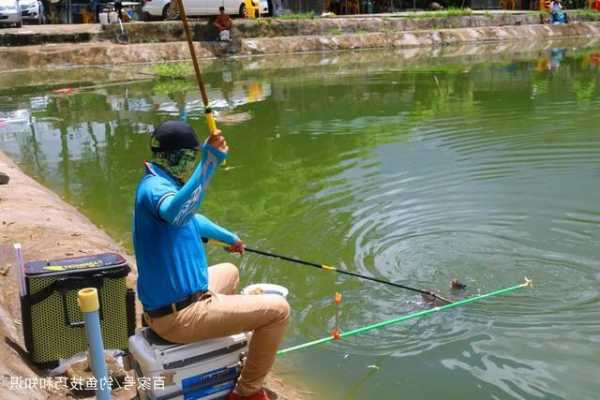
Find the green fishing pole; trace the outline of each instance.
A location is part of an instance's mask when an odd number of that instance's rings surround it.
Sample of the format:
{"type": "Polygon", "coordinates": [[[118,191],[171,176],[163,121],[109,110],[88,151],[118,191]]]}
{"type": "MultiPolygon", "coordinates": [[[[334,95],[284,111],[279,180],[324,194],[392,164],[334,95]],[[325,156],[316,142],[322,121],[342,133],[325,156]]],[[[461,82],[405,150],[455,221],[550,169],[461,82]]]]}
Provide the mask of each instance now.
{"type": "Polygon", "coordinates": [[[333,335],[302,344],[283,349],[278,351],[276,355],[283,355],[295,351],[311,347],[339,339],[363,334],[368,332],[374,330],[393,325],[412,319],[428,316],[432,314],[475,302],[488,298],[505,294],[515,291],[519,289],[532,286],[532,281],[525,277],[525,282],[517,285],[502,289],[497,290],[486,294],[473,296],[469,298],[444,305],[421,311],[407,315],[358,328],[350,331],[339,333],[337,337],[333,335]]]}
{"type": "MultiPolygon", "coordinates": [[[[355,273],[350,271],[339,269],[335,267],[324,264],[320,264],[282,255],[251,248],[244,246],[245,251],[269,257],[276,258],[295,263],[316,268],[327,271],[340,273],[341,274],[375,282],[415,292],[438,299],[448,304],[452,302],[444,297],[430,291],[412,287],[361,274],[355,273]]],[[[215,244],[221,246],[229,246],[218,241],[202,238],[203,243],[215,244]]]]}

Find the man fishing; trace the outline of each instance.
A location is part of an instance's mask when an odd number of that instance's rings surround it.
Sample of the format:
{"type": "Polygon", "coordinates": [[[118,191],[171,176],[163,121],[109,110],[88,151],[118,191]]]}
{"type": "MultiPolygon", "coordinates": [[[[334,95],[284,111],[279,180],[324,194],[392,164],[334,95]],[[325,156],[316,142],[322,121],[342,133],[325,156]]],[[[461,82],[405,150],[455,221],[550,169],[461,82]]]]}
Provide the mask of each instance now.
{"type": "Polygon", "coordinates": [[[264,379],[274,362],[276,351],[281,341],[288,321],[290,309],[284,297],[272,295],[235,295],[239,280],[238,270],[232,263],[220,264],[209,267],[201,239],[203,237],[228,243],[230,252],[244,253],[244,244],[236,235],[196,212],[203,201],[209,181],[228,154],[227,142],[218,130],[201,145],[190,124],[179,121],[166,121],[154,131],[152,141],[152,160],[145,163],[145,173],[136,189],[133,229],[133,240],[139,274],[137,284],[139,296],[144,308],[143,318],[154,332],[168,341],[179,343],[187,343],[245,332],[253,331],[246,362],[236,386],[227,399],[268,400],[262,387],[264,379]]]}

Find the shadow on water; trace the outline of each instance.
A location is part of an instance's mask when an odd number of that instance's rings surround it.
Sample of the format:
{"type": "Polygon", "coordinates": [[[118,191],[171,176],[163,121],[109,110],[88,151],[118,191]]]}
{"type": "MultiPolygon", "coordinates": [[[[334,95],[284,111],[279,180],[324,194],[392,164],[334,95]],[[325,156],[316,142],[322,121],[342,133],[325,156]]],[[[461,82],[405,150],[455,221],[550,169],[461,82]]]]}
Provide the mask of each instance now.
{"type": "MultiPolygon", "coordinates": [[[[600,231],[600,49],[529,45],[517,54],[494,44],[477,50],[470,47],[414,51],[319,54],[270,60],[248,59],[205,65],[210,98],[232,146],[231,158],[212,184],[202,211],[239,234],[251,246],[338,266],[349,270],[447,293],[449,280],[456,276],[467,283],[469,296],[519,283],[525,274],[536,281],[533,289],[285,357],[279,368],[282,375],[309,381],[330,399],[400,398],[594,399],[600,389],[597,379],[600,335],[599,255],[600,231]]],[[[24,78],[21,87],[0,89],[0,146],[31,174],[67,199],[124,244],[130,243],[131,205],[142,162],[148,157],[149,131],[163,119],[188,119],[199,132],[205,132],[201,102],[192,81],[153,79],[123,83],[143,70],[129,76],[114,73],[102,87],[88,77],[62,81],[62,91],[36,77],[24,78]]],[[[329,334],[334,318],[333,292],[344,292],[342,329],[350,329],[424,308],[420,296],[251,255],[239,260],[210,249],[213,262],[229,259],[241,264],[244,282],[274,281],[288,286],[295,316],[285,343],[292,344],[329,334]]]]}

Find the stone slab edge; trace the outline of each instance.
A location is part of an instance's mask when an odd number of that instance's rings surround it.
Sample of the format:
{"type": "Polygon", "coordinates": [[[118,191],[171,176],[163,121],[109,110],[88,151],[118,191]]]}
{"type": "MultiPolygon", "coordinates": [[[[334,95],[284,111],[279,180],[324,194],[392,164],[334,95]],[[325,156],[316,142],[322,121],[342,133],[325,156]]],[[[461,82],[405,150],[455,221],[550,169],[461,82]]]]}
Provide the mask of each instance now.
{"type": "Polygon", "coordinates": [[[345,50],[375,48],[404,48],[434,46],[443,46],[472,43],[487,43],[505,41],[540,41],[570,37],[595,37],[600,36],[600,23],[589,23],[585,22],[566,25],[536,25],[448,29],[406,32],[380,32],[331,36],[307,36],[292,38],[285,37],[275,38],[243,39],[238,53],[244,55],[258,54],[289,53],[317,51],[345,50]]]}

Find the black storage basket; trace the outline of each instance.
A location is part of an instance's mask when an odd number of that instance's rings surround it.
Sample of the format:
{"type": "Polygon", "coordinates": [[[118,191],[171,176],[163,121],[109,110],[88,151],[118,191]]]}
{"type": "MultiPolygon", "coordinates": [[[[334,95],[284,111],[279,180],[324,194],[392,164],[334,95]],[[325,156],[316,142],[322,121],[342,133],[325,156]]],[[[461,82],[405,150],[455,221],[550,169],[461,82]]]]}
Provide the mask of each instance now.
{"type": "Polygon", "coordinates": [[[36,261],[25,264],[26,295],[21,297],[21,308],[25,343],[32,361],[39,366],[45,368],[55,367],[60,360],[86,350],[88,346],[83,319],[77,303],[77,291],[83,288],[94,287],[98,290],[100,305],[99,311],[104,345],[105,349],[127,349],[129,336],[133,334],[135,329],[135,293],[126,287],[126,277],[131,270],[123,256],[112,253],[104,253],[98,255],[49,261],[36,261]]]}

